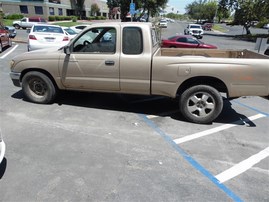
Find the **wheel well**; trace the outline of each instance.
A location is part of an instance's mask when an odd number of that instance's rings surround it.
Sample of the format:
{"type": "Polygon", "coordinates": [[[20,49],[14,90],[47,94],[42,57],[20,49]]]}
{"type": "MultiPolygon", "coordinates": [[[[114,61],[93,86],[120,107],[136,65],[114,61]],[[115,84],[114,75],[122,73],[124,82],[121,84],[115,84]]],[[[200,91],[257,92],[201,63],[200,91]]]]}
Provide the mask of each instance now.
{"type": "Polygon", "coordinates": [[[226,93],[226,96],[228,96],[228,91],[226,86],[224,82],[219,79],[214,77],[201,76],[199,77],[194,77],[187,80],[182,83],[179,87],[177,93],[178,95],[182,94],[185,90],[193,86],[200,85],[206,85],[210,86],[214,88],[220,92],[222,93],[226,93]]]}
{"type": "Polygon", "coordinates": [[[54,79],[50,73],[45,70],[41,69],[34,68],[30,68],[28,69],[27,69],[21,72],[20,83],[22,80],[22,79],[26,73],[33,71],[41,72],[42,73],[49,77],[49,78],[53,83],[56,88],[58,88],[58,87],[54,79]]]}

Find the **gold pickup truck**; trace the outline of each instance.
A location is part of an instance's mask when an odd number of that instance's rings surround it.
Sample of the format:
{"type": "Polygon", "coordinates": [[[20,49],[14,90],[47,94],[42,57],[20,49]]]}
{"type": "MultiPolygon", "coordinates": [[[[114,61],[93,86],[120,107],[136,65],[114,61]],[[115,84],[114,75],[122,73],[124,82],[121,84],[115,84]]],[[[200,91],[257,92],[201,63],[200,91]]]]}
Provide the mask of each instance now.
{"type": "Polygon", "coordinates": [[[170,49],[160,48],[159,40],[155,29],[150,23],[116,23],[110,22],[106,23],[95,24],[84,30],[66,46],[59,49],[46,49],[30,52],[26,52],[12,59],[10,76],[15,86],[21,87],[26,99],[32,102],[45,104],[53,102],[58,90],[94,91],[148,95],[160,95],[178,99],[181,113],[190,121],[197,123],[210,123],[219,115],[223,107],[223,101],[221,93],[226,94],[227,99],[243,96],[269,96],[269,58],[247,50],[238,51],[224,50],[170,49]]]}

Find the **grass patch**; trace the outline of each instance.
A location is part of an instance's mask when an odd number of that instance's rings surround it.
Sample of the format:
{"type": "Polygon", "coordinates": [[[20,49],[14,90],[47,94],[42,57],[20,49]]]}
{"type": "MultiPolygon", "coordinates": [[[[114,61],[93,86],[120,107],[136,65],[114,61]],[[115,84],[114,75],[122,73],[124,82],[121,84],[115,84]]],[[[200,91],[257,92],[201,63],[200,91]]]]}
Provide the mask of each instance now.
{"type": "MultiPolygon", "coordinates": [[[[51,24],[56,25],[68,27],[74,26],[82,23],[75,22],[69,21],[71,22],[51,22],[51,24]]],[[[91,23],[86,23],[89,24],[91,23]]]]}
{"type": "MultiPolygon", "coordinates": [[[[54,21],[56,22],[50,22],[50,24],[62,26],[68,27],[73,26],[80,24],[81,24],[83,23],[75,22],[71,22],[73,21],[67,22],[60,22],[54,21]]],[[[17,21],[16,20],[4,19],[3,22],[5,26],[11,26],[13,25],[13,21],[17,21]]],[[[87,24],[91,24],[90,22],[88,23],[84,23],[87,24]]]]}
{"type": "Polygon", "coordinates": [[[14,20],[8,19],[4,19],[3,22],[5,26],[12,26],[13,25],[13,21],[16,21],[14,20]]]}
{"type": "Polygon", "coordinates": [[[212,29],[222,32],[228,32],[228,30],[217,24],[214,24],[212,29]]]}

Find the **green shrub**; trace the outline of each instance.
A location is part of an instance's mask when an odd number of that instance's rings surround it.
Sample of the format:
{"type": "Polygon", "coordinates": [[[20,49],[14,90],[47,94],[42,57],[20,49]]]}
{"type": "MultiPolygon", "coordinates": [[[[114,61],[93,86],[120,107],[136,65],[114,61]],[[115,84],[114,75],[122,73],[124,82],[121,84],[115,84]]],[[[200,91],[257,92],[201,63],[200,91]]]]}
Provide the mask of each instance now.
{"type": "Polygon", "coordinates": [[[11,14],[13,15],[9,15],[5,16],[5,19],[15,20],[20,19],[24,17],[22,14],[11,14]]]}
{"type": "Polygon", "coordinates": [[[77,17],[75,16],[72,17],[72,22],[77,22],[77,17]]]}
{"type": "Polygon", "coordinates": [[[55,16],[49,16],[48,19],[50,21],[55,21],[55,16]]]}
{"type": "Polygon", "coordinates": [[[95,18],[95,16],[90,16],[86,18],[88,19],[86,20],[94,20],[95,18]]]}
{"type": "Polygon", "coordinates": [[[264,25],[269,23],[269,20],[265,19],[260,21],[259,21],[257,25],[255,26],[258,28],[262,28],[264,25]]]}

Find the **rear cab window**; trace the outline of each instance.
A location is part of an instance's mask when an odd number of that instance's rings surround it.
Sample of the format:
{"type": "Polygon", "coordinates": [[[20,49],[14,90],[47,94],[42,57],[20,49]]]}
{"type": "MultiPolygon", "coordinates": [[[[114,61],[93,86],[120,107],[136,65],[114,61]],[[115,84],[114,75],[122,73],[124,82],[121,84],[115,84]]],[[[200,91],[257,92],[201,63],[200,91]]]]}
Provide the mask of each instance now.
{"type": "Polygon", "coordinates": [[[142,31],[140,27],[125,27],[123,28],[122,45],[122,50],[123,54],[132,55],[138,55],[143,53],[143,38],[142,31]]]}

